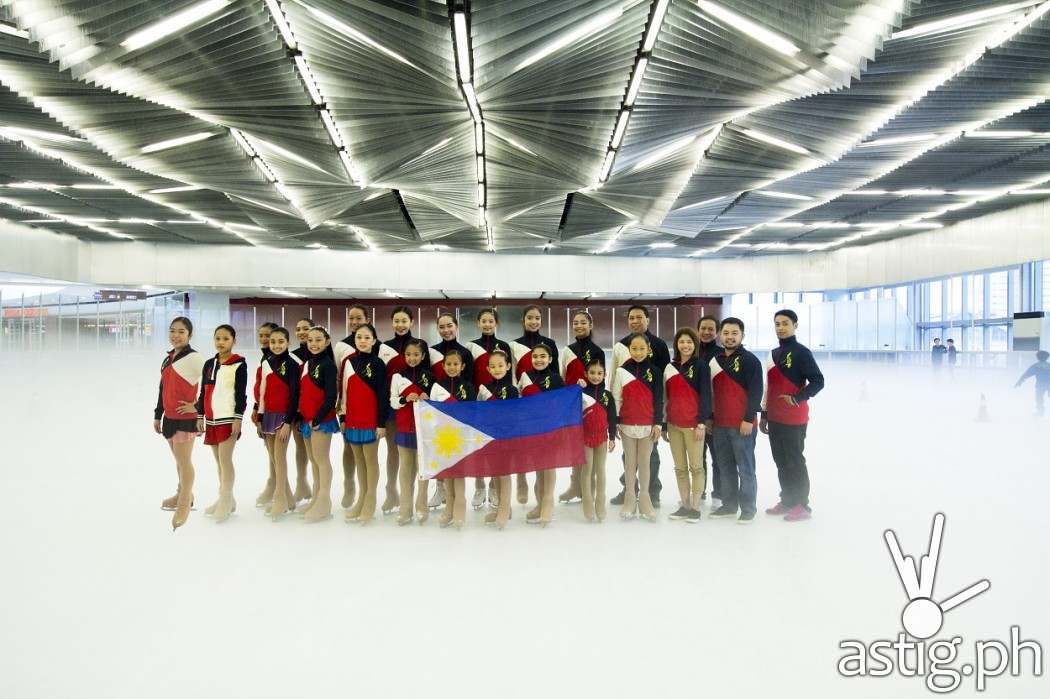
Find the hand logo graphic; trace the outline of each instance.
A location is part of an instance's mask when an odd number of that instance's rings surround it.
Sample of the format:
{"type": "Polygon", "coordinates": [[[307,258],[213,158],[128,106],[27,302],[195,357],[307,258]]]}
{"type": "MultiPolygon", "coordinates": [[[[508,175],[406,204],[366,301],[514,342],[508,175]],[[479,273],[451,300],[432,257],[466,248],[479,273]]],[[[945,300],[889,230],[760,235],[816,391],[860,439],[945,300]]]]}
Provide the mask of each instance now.
{"type": "Polygon", "coordinates": [[[987,578],[977,582],[940,603],[934,601],[932,597],[944,527],[945,516],[938,512],[934,517],[928,553],[920,559],[918,570],[916,570],[914,558],[910,556],[903,556],[895,532],[889,529],[884,532],[884,538],[889,548],[892,559],[909,600],[903,611],[901,619],[904,630],[916,639],[926,639],[935,635],[943,625],[943,614],[991,588],[987,578]]]}

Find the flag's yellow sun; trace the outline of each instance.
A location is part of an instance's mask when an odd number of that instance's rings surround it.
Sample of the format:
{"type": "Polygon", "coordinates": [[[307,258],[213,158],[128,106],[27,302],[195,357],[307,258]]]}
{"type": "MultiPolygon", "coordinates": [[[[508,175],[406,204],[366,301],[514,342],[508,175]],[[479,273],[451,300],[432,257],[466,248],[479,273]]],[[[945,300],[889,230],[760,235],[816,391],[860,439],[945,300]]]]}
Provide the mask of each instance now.
{"type": "Polygon", "coordinates": [[[461,428],[455,427],[451,425],[441,425],[436,429],[433,441],[434,448],[438,456],[445,458],[450,458],[462,452],[465,442],[461,428]]]}

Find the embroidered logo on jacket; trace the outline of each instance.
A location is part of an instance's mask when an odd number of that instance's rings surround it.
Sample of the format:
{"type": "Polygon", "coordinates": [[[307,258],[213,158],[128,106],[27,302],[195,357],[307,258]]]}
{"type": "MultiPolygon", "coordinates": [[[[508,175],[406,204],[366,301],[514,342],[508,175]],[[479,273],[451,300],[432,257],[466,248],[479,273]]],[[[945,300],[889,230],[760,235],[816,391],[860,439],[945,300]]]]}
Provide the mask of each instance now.
{"type": "Polygon", "coordinates": [[[365,372],[366,377],[371,378],[373,375],[370,363],[365,366],[365,372]]]}
{"type": "Polygon", "coordinates": [[[313,371],[311,376],[315,379],[319,379],[319,365],[317,365],[313,371]]]}
{"type": "Polygon", "coordinates": [[[549,389],[551,385],[551,380],[550,376],[548,376],[543,380],[543,385],[544,389],[549,389]]]}
{"type": "Polygon", "coordinates": [[[651,369],[647,369],[645,376],[648,383],[652,383],[654,379],[653,374],[651,369]]]}
{"type": "Polygon", "coordinates": [[[694,370],[693,366],[690,366],[688,371],[687,374],[687,379],[692,380],[694,377],[694,370]]]}
{"type": "Polygon", "coordinates": [[[507,391],[507,387],[502,387],[500,390],[500,399],[507,399],[508,392],[507,391]]]}
{"type": "Polygon", "coordinates": [[[464,387],[461,386],[458,390],[458,395],[461,400],[465,400],[467,399],[467,395],[464,387]]]}
{"type": "Polygon", "coordinates": [[[734,358],[731,370],[735,373],[740,373],[740,357],[738,356],[734,358]]]}
{"type": "Polygon", "coordinates": [[[789,351],[785,358],[784,366],[789,369],[792,367],[793,360],[792,356],[792,352],[789,351]]]}
{"type": "Polygon", "coordinates": [[[282,377],[286,375],[286,364],[282,363],[279,368],[277,373],[282,376],[282,377]]]}

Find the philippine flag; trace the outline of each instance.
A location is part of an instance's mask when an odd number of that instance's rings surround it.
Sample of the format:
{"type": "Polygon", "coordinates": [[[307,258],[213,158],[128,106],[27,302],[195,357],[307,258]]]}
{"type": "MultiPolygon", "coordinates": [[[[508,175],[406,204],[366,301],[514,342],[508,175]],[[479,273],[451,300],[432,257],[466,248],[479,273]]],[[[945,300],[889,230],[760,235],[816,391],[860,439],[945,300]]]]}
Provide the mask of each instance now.
{"type": "Polygon", "coordinates": [[[576,385],[514,400],[473,401],[438,403],[422,400],[414,404],[420,474],[420,478],[493,477],[584,464],[582,420],[582,389],[576,385]]]}

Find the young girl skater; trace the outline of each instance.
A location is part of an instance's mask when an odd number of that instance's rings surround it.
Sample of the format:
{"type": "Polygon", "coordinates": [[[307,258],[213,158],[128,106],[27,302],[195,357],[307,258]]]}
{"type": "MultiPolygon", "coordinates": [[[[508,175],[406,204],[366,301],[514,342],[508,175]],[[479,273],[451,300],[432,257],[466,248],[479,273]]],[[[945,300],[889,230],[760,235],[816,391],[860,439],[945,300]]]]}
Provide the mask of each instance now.
{"type": "Polygon", "coordinates": [[[605,497],[605,465],[607,454],[614,450],[617,425],[616,403],[612,395],[604,386],[605,368],[602,360],[594,358],[586,364],[586,383],[583,399],[583,426],[586,461],[581,469],[579,481],[585,520],[603,522],[606,516],[605,497]]]}
{"type": "Polygon", "coordinates": [[[622,519],[632,519],[638,511],[644,520],[655,521],[655,513],[648,488],[650,476],[650,454],[662,431],[660,423],[663,412],[663,380],[649,356],[650,347],[646,334],[635,332],[627,338],[628,357],[617,370],[617,376],[613,383],[613,394],[619,419],[619,431],[625,455],[625,497],[621,512],[622,519]],[[637,476],[641,492],[635,496],[635,482],[637,476]]]}
{"type": "MultiPolygon", "coordinates": [[[[353,341],[353,335],[357,328],[369,321],[368,310],[363,305],[355,304],[348,308],[346,314],[347,336],[333,346],[336,361],[336,365],[340,370],[339,386],[342,387],[342,369],[346,357],[354,352],[353,341]]],[[[355,483],[356,469],[354,462],[352,445],[348,443],[343,439],[342,446],[341,464],[344,476],[344,488],[341,505],[346,510],[353,506],[356,496],[356,487],[355,483]]]]}
{"type": "MultiPolygon", "coordinates": [[[[407,366],[391,378],[390,403],[397,431],[395,441],[398,447],[400,468],[399,472],[400,500],[398,524],[403,525],[413,522],[412,505],[418,472],[416,432],[413,405],[417,401],[432,399],[441,401],[448,397],[443,389],[437,385],[431,370],[422,366],[425,342],[414,338],[406,344],[404,355],[407,366]]],[[[421,525],[425,523],[429,514],[427,495],[429,480],[421,480],[418,484],[418,492],[415,496],[416,515],[421,525]]]]}
{"type": "MultiPolygon", "coordinates": [[[[392,310],[391,321],[395,336],[390,340],[382,343],[383,346],[378,354],[385,361],[388,380],[406,367],[404,352],[408,342],[414,339],[411,332],[414,316],[412,312],[407,306],[399,305],[392,310]]],[[[392,513],[399,505],[398,484],[399,454],[396,442],[396,426],[393,421],[393,415],[389,415],[390,419],[384,432],[387,450],[386,461],[386,496],[382,506],[383,515],[392,513]]],[[[429,351],[424,341],[423,368],[429,368],[429,351]]],[[[385,388],[389,391],[389,385],[385,388]]]]}
{"type": "Polygon", "coordinates": [[[376,329],[370,324],[363,324],[355,330],[353,338],[355,351],[344,360],[341,390],[344,420],[344,440],[351,446],[359,485],[357,499],[345,515],[346,522],[366,524],[374,520],[379,476],[378,453],[379,440],[384,439],[389,410],[389,387],[386,374],[386,365],[377,355],[378,343],[376,329]]]}
{"type": "MultiPolygon", "coordinates": [[[[441,338],[440,342],[430,347],[429,352],[430,368],[433,373],[435,380],[439,382],[446,377],[443,366],[446,354],[451,351],[456,351],[463,357],[469,356],[469,350],[458,341],[458,321],[453,313],[446,312],[439,315],[436,320],[437,331],[441,338]]],[[[434,493],[427,505],[432,511],[447,503],[443,479],[435,483],[434,493]]]]}
{"type": "MultiPolygon", "coordinates": [[[[587,386],[586,367],[592,361],[598,361],[604,369],[605,363],[605,352],[592,340],[593,319],[589,312],[580,309],[573,314],[571,322],[574,340],[561,354],[560,363],[560,371],[565,385],[579,384],[582,388],[587,386]]],[[[569,488],[558,497],[559,502],[568,503],[581,498],[582,494],[579,478],[581,467],[572,467],[569,488]]]]}
{"type": "Polygon", "coordinates": [[[700,340],[692,328],[682,328],[676,333],[673,343],[673,360],[664,370],[664,384],[666,399],[667,439],[670,443],[680,496],[681,506],[668,518],[696,523],[700,518],[699,503],[706,486],[701,451],[706,436],[705,421],[713,418],[710,368],[700,353],[700,340]]]}
{"type": "MultiPolygon", "coordinates": [[[[499,321],[498,312],[493,308],[485,308],[478,313],[477,322],[481,336],[469,344],[473,365],[472,373],[474,385],[478,390],[494,380],[488,369],[491,352],[502,351],[509,362],[511,354],[510,344],[496,337],[499,321]]],[[[476,478],[472,506],[477,511],[487,503],[492,510],[498,508],[498,493],[496,479],[489,478],[487,495],[484,478],[476,478]]]]}
{"type": "MultiPolygon", "coordinates": [[[[258,341],[262,354],[259,365],[256,370],[253,388],[253,396],[254,400],[251,420],[256,428],[257,435],[262,439],[261,422],[261,417],[258,410],[260,397],[261,379],[261,370],[262,364],[269,355],[270,351],[269,344],[269,338],[271,331],[279,326],[274,322],[265,322],[260,325],[257,332],[258,341]]],[[[266,486],[256,499],[255,506],[261,508],[267,506],[272,500],[275,485],[274,465],[271,459],[268,465],[268,475],[266,486]]],[[[206,514],[211,514],[206,509],[206,514]]]]}
{"type": "Polygon", "coordinates": [[[337,373],[331,349],[329,333],[323,327],[315,326],[309,330],[307,342],[310,357],[301,369],[298,413],[303,417],[300,428],[307,445],[311,461],[317,465],[316,494],[304,512],[304,520],[309,523],[315,523],[331,517],[331,492],[332,468],[329,455],[331,435],[340,431],[335,412],[337,393],[337,373]]]}
{"type": "Polygon", "coordinates": [[[260,402],[261,422],[267,450],[275,465],[276,485],[269,512],[274,522],[278,521],[287,512],[294,510],[296,501],[288,483],[287,447],[292,432],[300,434],[301,422],[297,413],[300,379],[303,363],[295,354],[289,352],[289,338],[287,329],[277,328],[270,335],[271,354],[262,365],[262,382],[260,402]]]}
{"type": "MultiPolygon", "coordinates": [[[[551,362],[555,368],[560,367],[557,347],[553,340],[540,334],[542,324],[541,307],[534,305],[528,305],[524,310],[522,318],[523,335],[511,343],[512,356],[514,361],[514,376],[516,381],[520,381],[521,376],[534,367],[532,351],[537,345],[543,344],[550,350],[551,362]]],[[[528,486],[526,474],[522,473],[517,475],[517,499],[520,504],[528,504],[528,486]]],[[[538,484],[536,490],[537,502],[541,498],[538,484]]]]}
{"type": "MultiPolygon", "coordinates": [[[[515,399],[519,397],[519,392],[513,381],[509,356],[501,350],[496,350],[490,353],[487,369],[487,373],[492,377],[491,381],[478,389],[478,400],[504,400],[515,399]]],[[[485,516],[485,524],[495,524],[499,529],[503,529],[511,517],[511,476],[499,476],[496,482],[497,508],[485,516]]]]}
{"type": "MultiPolygon", "coordinates": [[[[534,346],[531,351],[531,361],[533,368],[523,373],[519,381],[519,391],[522,397],[564,387],[561,377],[552,361],[552,351],[543,343],[534,346]]],[[[555,484],[557,473],[555,469],[536,471],[536,488],[537,504],[535,508],[526,514],[527,523],[538,523],[546,527],[552,522],[555,484]]]]}
{"type": "Polygon", "coordinates": [[[216,328],[213,336],[216,355],[205,362],[202,373],[200,394],[196,406],[197,414],[197,431],[205,433],[204,444],[211,446],[218,470],[219,480],[219,496],[217,501],[206,510],[214,516],[216,522],[224,522],[237,508],[233,498],[234,468],[232,457],[234,447],[241,434],[241,422],[246,406],[247,366],[244,358],[233,353],[236,335],[235,329],[226,323],[216,328]]]}
{"type": "Polygon", "coordinates": [[[192,334],[192,323],[187,317],[177,317],[169,325],[169,341],[172,347],[162,362],[157,404],[154,413],[154,430],[165,437],[175,459],[178,473],[178,484],[176,495],[162,502],[162,508],[174,510],[172,521],[173,530],[183,525],[188,518],[193,499],[194,470],[191,459],[193,442],[197,435],[197,417],[196,406],[197,390],[204,363],[203,357],[190,346],[192,334]]]}
{"type": "MultiPolygon", "coordinates": [[[[296,484],[294,492],[294,504],[313,497],[313,492],[307,477],[307,471],[309,464],[308,450],[298,426],[299,420],[297,416],[290,430],[295,446],[296,484]]],[[[292,349],[289,343],[290,354],[298,360],[300,366],[308,360],[309,352],[306,344],[309,329],[314,326],[312,319],[304,318],[297,321],[294,330],[298,348],[292,349]]],[[[286,337],[285,340],[287,345],[291,338],[286,337]]]]}
{"type": "MultiPolygon", "coordinates": [[[[438,385],[448,393],[446,401],[471,401],[477,399],[477,392],[470,382],[461,377],[466,365],[466,357],[471,356],[456,349],[449,349],[444,352],[443,367],[444,378],[438,381],[438,385]]],[[[465,519],[465,478],[443,480],[446,497],[446,506],[440,520],[440,525],[445,528],[451,524],[461,529],[465,519]]]]}

